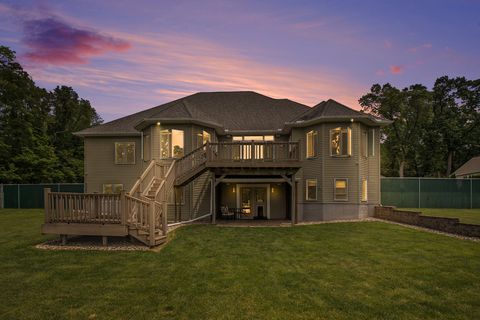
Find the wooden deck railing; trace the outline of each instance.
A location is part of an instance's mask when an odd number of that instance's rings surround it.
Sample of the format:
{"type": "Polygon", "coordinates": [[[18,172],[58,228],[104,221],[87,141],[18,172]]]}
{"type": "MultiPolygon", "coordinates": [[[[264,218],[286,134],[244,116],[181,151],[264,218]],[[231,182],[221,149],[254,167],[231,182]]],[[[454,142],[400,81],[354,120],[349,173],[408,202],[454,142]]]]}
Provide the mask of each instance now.
{"type": "Polygon", "coordinates": [[[243,163],[249,163],[254,165],[256,163],[264,165],[269,162],[288,162],[300,160],[300,155],[299,142],[284,142],[262,141],[235,141],[231,142],[208,143],[192,151],[176,161],[175,174],[177,178],[194,171],[198,168],[205,164],[212,163],[221,163],[225,164],[238,162],[243,163]]]}
{"type": "Polygon", "coordinates": [[[108,224],[118,224],[122,223],[124,219],[122,205],[121,194],[89,194],[56,192],[51,194],[50,189],[46,189],[45,196],[45,223],[85,223],[108,224]]]}
{"type": "Polygon", "coordinates": [[[210,143],[207,148],[207,161],[216,162],[256,162],[289,161],[300,161],[299,142],[284,142],[262,141],[239,141],[237,142],[232,142],[210,143]]]}

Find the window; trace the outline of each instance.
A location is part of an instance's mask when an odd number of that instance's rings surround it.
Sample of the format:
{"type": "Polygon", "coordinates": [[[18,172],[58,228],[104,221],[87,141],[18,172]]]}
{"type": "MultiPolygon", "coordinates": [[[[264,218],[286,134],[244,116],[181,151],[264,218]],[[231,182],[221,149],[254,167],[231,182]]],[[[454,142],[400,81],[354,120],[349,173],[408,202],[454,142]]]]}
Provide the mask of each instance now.
{"type": "Polygon", "coordinates": [[[107,194],[114,194],[120,193],[123,189],[123,184],[103,184],[103,188],[102,193],[107,194]]]}
{"type": "Polygon", "coordinates": [[[368,156],[374,156],[375,154],[375,131],[374,129],[370,129],[368,132],[368,152],[368,156]]]}
{"type": "Polygon", "coordinates": [[[346,201],[348,200],[348,179],[335,179],[334,182],[334,188],[335,186],[334,194],[334,198],[335,200],[346,201]]]}
{"type": "Polygon", "coordinates": [[[334,129],[330,130],[331,152],[331,156],[351,156],[351,128],[343,128],[339,127],[334,129]]]}
{"type": "Polygon", "coordinates": [[[133,142],[116,142],[115,145],[115,164],[135,164],[135,143],[133,142]]]}
{"type": "Polygon", "coordinates": [[[306,182],[306,200],[317,200],[317,180],[315,179],[307,179],[306,182]]]}
{"type": "Polygon", "coordinates": [[[184,153],[184,130],[169,129],[161,130],[160,135],[160,154],[162,159],[169,158],[178,158],[183,157],[184,153]]]}
{"type": "Polygon", "coordinates": [[[201,133],[197,133],[197,148],[198,148],[211,141],[211,134],[206,131],[202,131],[201,133]]]}
{"type": "Polygon", "coordinates": [[[362,179],[362,187],[361,200],[362,202],[366,202],[368,199],[368,182],[366,178],[362,179]]]}
{"type": "Polygon", "coordinates": [[[143,138],[143,160],[147,160],[146,161],[150,160],[150,152],[151,146],[150,139],[150,135],[144,135],[143,138]]]}
{"type": "Polygon", "coordinates": [[[368,148],[369,146],[367,142],[368,142],[368,132],[366,131],[362,131],[361,142],[361,154],[363,157],[367,157],[368,153],[368,148]]]}
{"type": "Polygon", "coordinates": [[[313,130],[306,133],[306,158],[312,158],[317,156],[317,131],[313,130]]]}

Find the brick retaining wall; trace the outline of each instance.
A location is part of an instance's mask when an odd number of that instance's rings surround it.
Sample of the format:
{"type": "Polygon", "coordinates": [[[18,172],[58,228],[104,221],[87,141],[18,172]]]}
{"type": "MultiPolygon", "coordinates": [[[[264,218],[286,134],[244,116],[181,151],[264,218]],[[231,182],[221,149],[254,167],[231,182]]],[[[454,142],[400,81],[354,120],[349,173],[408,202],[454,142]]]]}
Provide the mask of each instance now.
{"type": "Polygon", "coordinates": [[[480,237],[480,225],[477,225],[460,223],[458,218],[447,218],[421,215],[421,212],[417,212],[397,210],[395,207],[385,206],[377,206],[375,208],[374,217],[381,219],[418,226],[454,234],[471,237],[480,237]]]}

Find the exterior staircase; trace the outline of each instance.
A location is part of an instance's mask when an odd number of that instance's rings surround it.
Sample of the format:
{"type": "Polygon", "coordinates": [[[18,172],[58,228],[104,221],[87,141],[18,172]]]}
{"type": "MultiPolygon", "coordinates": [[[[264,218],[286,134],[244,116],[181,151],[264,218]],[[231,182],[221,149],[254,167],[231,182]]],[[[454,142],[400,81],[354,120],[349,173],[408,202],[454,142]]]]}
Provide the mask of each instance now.
{"type": "Polygon", "coordinates": [[[155,229],[153,236],[153,241],[151,242],[152,237],[149,232],[143,230],[133,225],[129,225],[128,228],[129,235],[135,239],[149,246],[156,246],[164,243],[167,239],[167,235],[163,235],[162,230],[158,229],[155,229]]]}
{"type": "Polygon", "coordinates": [[[148,199],[154,200],[161,185],[164,180],[165,179],[158,178],[154,178],[153,182],[145,193],[144,192],[145,197],[150,198],[148,199]]]}

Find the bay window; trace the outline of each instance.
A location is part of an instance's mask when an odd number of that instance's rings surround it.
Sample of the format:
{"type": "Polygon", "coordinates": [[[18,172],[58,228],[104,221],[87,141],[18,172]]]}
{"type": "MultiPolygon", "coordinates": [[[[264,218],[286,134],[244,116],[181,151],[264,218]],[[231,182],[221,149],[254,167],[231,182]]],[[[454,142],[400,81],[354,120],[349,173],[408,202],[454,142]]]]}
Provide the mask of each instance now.
{"type": "Polygon", "coordinates": [[[318,135],[317,131],[313,130],[310,131],[306,133],[306,158],[312,158],[317,156],[317,135],[318,135]]]}
{"type": "Polygon", "coordinates": [[[160,130],[160,155],[162,159],[174,158],[178,158],[183,157],[184,153],[184,131],[182,130],[170,129],[160,130]]]}
{"type": "Polygon", "coordinates": [[[197,133],[197,148],[201,147],[202,146],[208,142],[211,142],[211,136],[208,132],[203,130],[201,133],[197,133]]]}
{"type": "Polygon", "coordinates": [[[341,179],[335,179],[334,182],[334,200],[345,201],[349,200],[348,199],[348,179],[343,178],[341,179]]]}
{"type": "Polygon", "coordinates": [[[306,200],[317,200],[317,180],[315,179],[307,179],[306,182],[306,200]]]}
{"type": "Polygon", "coordinates": [[[337,127],[337,128],[330,130],[330,138],[331,152],[331,156],[351,156],[351,128],[345,128],[337,127]]]}

